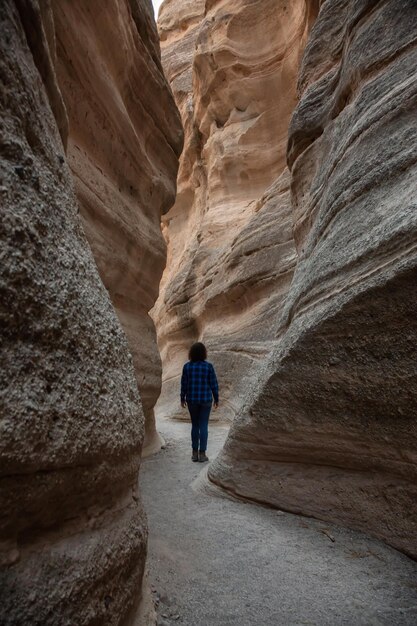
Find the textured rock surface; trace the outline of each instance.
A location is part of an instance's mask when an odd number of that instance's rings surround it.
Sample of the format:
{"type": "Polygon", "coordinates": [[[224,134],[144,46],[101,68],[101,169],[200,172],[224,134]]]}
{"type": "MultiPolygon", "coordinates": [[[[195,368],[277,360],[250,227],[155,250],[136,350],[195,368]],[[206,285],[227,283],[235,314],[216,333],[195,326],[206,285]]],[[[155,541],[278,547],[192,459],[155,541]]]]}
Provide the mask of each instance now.
{"type": "Polygon", "coordinates": [[[323,4],[306,49],[299,80],[301,100],[293,116],[289,134],[288,158],[291,171],[294,231],[299,259],[278,328],[278,344],[254,380],[220,457],[208,471],[212,480],[233,492],[295,512],[300,512],[365,530],[417,557],[417,468],[416,464],[417,408],[417,211],[415,196],[417,145],[415,118],[417,101],[416,78],[417,5],[411,0],[392,0],[380,3],[360,0],[338,0],[323,4]]]}
{"type": "Polygon", "coordinates": [[[156,343],[155,327],[148,313],[157,298],[159,282],[166,262],[166,247],[160,229],[161,215],[172,206],[175,196],[175,181],[182,142],[182,131],[179,116],[160,66],[159,44],[150,2],[143,0],[94,1],[87,4],[81,0],[53,3],[57,46],[57,74],[69,117],[68,160],[73,172],[84,227],[103,281],[108,291],[127,336],[133,358],[146,421],[145,448],[157,445],[153,408],[160,392],[161,382],[161,363],[156,343]]]}
{"type": "MultiPolygon", "coordinates": [[[[4,0],[0,7],[0,118],[1,270],[0,274],[2,343],[1,358],[0,467],[0,623],[7,625],[29,624],[33,625],[151,623],[150,615],[144,616],[141,592],[146,552],[147,529],[136,484],[144,429],[144,419],[129,348],[107,292],[102,283],[80,221],[71,172],[66,162],[64,146],[67,142],[68,120],[57,79],[55,37],[60,31],[61,11],[68,10],[67,29],[88,29],[89,22],[103,23],[106,10],[119,6],[119,34],[128,3],[100,3],[101,11],[78,15],[79,23],[70,20],[79,3],[65,2],[52,4],[33,0],[4,0]]],[[[158,249],[148,263],[162,266],[162,245],[157,246],[154,227],[160,208],[166,208],[173,191],[167,180],[175,168],[164,131],[170,116],[158,120],[159,136],[148,122],[128,127],[135,138],[125,151],[145,144],[149,159],[140,171],[137,152],[131,155],[132,170],[118,181],[124,190],[131,177],[137,178],[132,194],[138,196],[137,221],[158,249]],[[152,191],[157,199],[155,209],[139,197],[152,191]],[[157,140],[167,156],[155,155],[157,140]],[[159,172],[150,186],[154,166],[159,172]]],[[[148,82],[135,103],[139,115],[145,118],[141,105],[160,91],[168,98],[158,67],[157,44],[143,44],[149,34],[149,2],[130,3],[134,21],[123,22],[128,35],[113,50],[136,55],[134,66],[140,65],[148,82]],[[146,54],[154,59],[153,71],[146,74],[138,61],[146,54]]],[[[119,84],[120,128],[115,129],[112,105],[100,89],[83,94],[89,102],[102,98],[102,125],[109,124],[107,139],[115,163],[122,159],[119,134],[126,131],[127,117],[122,115],[134,97],[130,91],[133,82],[122,82],[117,64],[112,67],[119,84]]],[[[97,241],[109,247],[108,266],[114,260],[114,273],[120,275],[116,246],[133,246],[133,240],[123,239],[118,229],[122,220],[121,211],[114,218],[115,240],[107,241],[103,215],[96,215],[97,241]]],[[[103,156],[104,129],[96,130],[96,165],[113,180],[118,179],[103,156]]],[[[91,191],[104,193],[89,156],[82,158],[91,191]]],[[[75,126],[70,106],[69,150],[74,161],[75,126]]],[[[140,229],[126,209],[126,230],[140,229]]],[[[110,39],[94,41],[104,57],[110,39]]],[[[139,298],[142,294],[132,278],[129,289],[139,298]]],[[[144,354],[151,353],[150,340],[143,340],[144,354]]],[[[156,117],[161,112],[154,102],[148,102],[156,117]]],[[[83,66],[91,70],[86,49],[83,66]]],[[[82,94],[83,77],[79,77],[78,94],[82,94]]],[[[86,123],[86,135],[91,139],[92,128],[86,123]]],[[[116,203],[108,188],[109,206],[116,203]]],[[[146,267],[145,253],[138,256],[146,267]]],[[[151,306],[152,293],[145,306],[151,306]]],[[[134,71],[127,63],[126,72],[134,71]]]]}
{"type": "Polygon", "coordinates": [[[289,197],[289,179],[285,156],[289,120],[296,103],[296,80],[300,57],[315,9],[304,2],[230,0],[215,2],[166,0],[161,9],[158,23],[164,67],[181,113],[185,132],[185,147],[181,158],[176,203],[164,218],[165,234],[168,244],[168,260],[161,287],[161,293],[153,313],[158,329],[158,340],[163,361],[163,388],[157,409],[164,415],[181,417],[178,399],[179,376],[190,342],[199,338],[206,342],[221,381],[221,406],[217,416],[232,420],[240,399],[251,380],[252,370],[270,349],[274,326],[290,283],[296,256],[292,236],[289,197]]]}

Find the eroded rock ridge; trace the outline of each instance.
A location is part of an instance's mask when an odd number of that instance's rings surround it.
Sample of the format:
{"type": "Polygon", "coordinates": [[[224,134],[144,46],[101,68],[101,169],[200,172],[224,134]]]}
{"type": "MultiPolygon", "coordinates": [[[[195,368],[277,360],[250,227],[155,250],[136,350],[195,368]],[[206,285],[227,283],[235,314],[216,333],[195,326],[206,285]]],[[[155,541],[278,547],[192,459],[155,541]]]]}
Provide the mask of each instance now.
{"type": "Polygon", "coordinates": [[[169,207],[175,191],[176,159],[181,140],[177,114],[160,66],[158,42],[150,4],[146,0],[89,3],[6,0],[0,6],[1,129],[0,168],[2,264],[0,281],[2,337],[0,443],[1,532],[0,623],[5,624],[98,624],[151,623],[144,614],[141,589],[146,555],[147,529],[138,491],[137,480],[145,422],[137,382],[149,415],[158,392],[158,362],[153,327],[145,315],[153,303],[164,262],[164,244],[158,228],[161,213],[169,207]],[[134,362],[112,302],[129,337],[134,362]],[[80,220],[79,207],[93,252],[93,256],[80,220]]]}
{"type": "Polygon", "coordinates": [[[415,196],[417,144],[415,114],[417,101],[416,78],[417,7],[414,2],[361,2],[347,0],[323,4],[307,46],[299,78],[300,99],[289,128],[288,161],[291,171],[293,227],[298,259],[278,329],[278,344],[256,378],[230,434],[225,449],[210,470],[210,478],[234,492],[282,508],[311,515],[370,532],[415,557],[417,553],[416,533],[417,471],[415,452],[417,432],[416,340],[417,336],[417,216],[415,196]]]}

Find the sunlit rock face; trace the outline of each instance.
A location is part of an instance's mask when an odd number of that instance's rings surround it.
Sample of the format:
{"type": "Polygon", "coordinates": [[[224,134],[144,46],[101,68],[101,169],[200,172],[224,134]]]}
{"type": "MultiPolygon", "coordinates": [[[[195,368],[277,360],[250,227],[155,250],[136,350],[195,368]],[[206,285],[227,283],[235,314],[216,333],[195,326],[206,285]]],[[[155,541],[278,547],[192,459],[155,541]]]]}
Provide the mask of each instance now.
{"type": "MultiPolygon", "coordinates": [[[[158,48],[148,2],[111,2],[96,3],[5,0],[0,4],[0,66],[1,96],[0,176],[2,261],[0,271],[2,344],[0,373],[2,392],[0,420],[0,624],[78,625],[152,623],[141,596],[146,553],[147,527],[136,484],[145,423],[129,345],[96,267],[96,261],[126,330],[132,309],[137,310],[139,364],[154,357],[151,325],[145,326],[145,309],[152,306],[165,253],[157,229],[160,212],[167,209],[175,191],[175,153],[179,151],[178,119],[158,62],[158,48]],[[80,220],[77,194],[80,199],[84,221],[96,258],[92,254],[80,220]],[[66,158],[66,144],[76,184],[66,158]],[[139,263],[140,277],[130,266],[139,263]],[[146,298],[139,311],[134,303],[146,298]],[[76,100],[80,117],[74,114],[76,100]]],[[[141,386],[148,408],[157,392],[157,365],[144,370],[155,381],[141,386]]]]}
{"type": "Polygon", "coordinates": [[[162,415],[173,417],[184,415],[179,406],[179,377],[190,343],[198,339],[206,343],[221,382],[221,406],[216,416],[232,420],[257,368],[272,348],[277,320],[292,277],[296,256],[293,239],[288,170],[286,166],[286,149],[288,125],[297,100],[296,86],[299,64],[308,31],[315,14],[314,2],[308,6],[304,2],[225,0],[217,2],[166,0],[162,6],[158,23],[164,70],[170,82],[184,124],[185,148],[181,158],[176,203],[163,219],[165,237],[168,243],[168,259],[159,298],[152,314],[157,323],[159,344],[163,362],[162,394],[157,406],[162,415]]]}
{"type": "Polygon", "coordinates": [[[146,421],[145,447],[154,447],[157,443],[153,411],[161,386],[161,362],[157,346],[154,324],[148,313],[157,298],[159,283],[166,261],[166,246],[160,230],[161,215],[174,203],[178,160],[182,144],[182,132],[180,118],[161,68],[158,38],[150,2],[134,0],[75,2],[53,3],[57,49],[57,74],[69,117],[68,161],[73,173],[83,224],[102,279],[108,291],[127,336],[134,363],[146,421]]]}
{"type": "Polygon", "coordinates": [[[354,0],[324,2],[308,42],[299,77],[300,100],[291,121],[287,154],[291,177],[293,227],[298,256],[295,272],[278,326],[277,344],[271,356],[264,360],[245,397],[244,404],[235,421],[223,452],[209,469],[209,478],[234,493],[288,510],[322,518],[371,533],[413,556],[417,557],[417,473],[416,462],[417,368],[417,210],[415,194],[417,151],[415,116],[417,101],[416,63],[417,7],[413,0],[392,0],[382,3],[354,0]]]}

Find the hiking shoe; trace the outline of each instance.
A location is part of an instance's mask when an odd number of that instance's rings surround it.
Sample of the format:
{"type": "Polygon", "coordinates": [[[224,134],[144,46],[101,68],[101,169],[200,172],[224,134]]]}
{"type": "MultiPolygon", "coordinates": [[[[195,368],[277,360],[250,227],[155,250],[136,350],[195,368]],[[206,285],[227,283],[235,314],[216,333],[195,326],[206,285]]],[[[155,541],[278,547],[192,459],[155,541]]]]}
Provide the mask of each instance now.
{"type": "Polygon", "coordinates": [[[198,462],[199,460],[198,450],[193,450],[192,455],[192,461],[194,462],[198,462]]]}
{"type": "Polygon", "coordinates": [[[209,458],[207,457],[205,452],[201,452],[200,450],[199,457],[199,462],[205,462],[209,461],[209,458]]]}

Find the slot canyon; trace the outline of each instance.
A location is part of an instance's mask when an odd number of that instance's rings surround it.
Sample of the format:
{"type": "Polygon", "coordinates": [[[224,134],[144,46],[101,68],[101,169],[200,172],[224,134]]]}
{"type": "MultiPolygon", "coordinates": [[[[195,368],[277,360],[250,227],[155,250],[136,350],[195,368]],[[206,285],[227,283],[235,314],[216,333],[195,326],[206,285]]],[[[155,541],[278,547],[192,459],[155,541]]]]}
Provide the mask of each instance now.
{"type": "Polygon", "coordinates": [[[263,625],[415,624],[417,619],[417,165],[417,5],[415,0],[163,0],[156,23],[151,0],[1,0],[0,11],[1,365],[0,462],[0,623],[4,625],[263,625]],[[220,382],[220,406],[211,416],[208,465],[191,465],[188,414],[179,401],[181,371],[192,342],[204,341],[220,382]]]}

